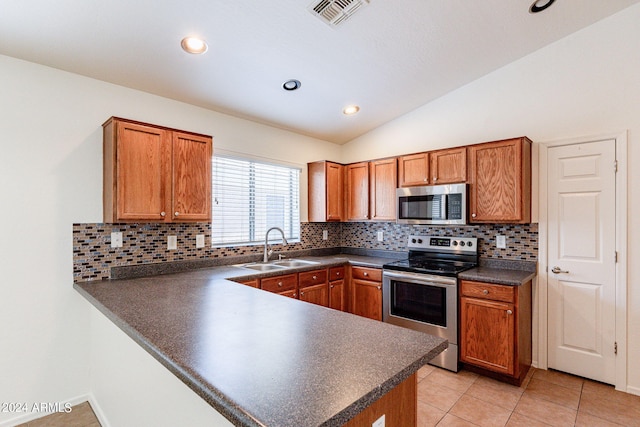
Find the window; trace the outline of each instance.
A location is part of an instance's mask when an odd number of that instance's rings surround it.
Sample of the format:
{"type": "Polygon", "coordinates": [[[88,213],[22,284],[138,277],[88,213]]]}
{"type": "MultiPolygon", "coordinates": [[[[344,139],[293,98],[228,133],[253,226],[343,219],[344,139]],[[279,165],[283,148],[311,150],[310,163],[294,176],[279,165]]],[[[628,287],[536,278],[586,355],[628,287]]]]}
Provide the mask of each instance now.
{"type": "MultiPolygon", "coordinates": [[[[286,238],[293,240],[300,238],[299,194],[300,169],[248,160],[222,156],[213,156],[212,173],[212,244],[217,245],[246,244],[264,241],[266,231],[272,227],[280,227],[285,233],[286,238]]],[[[270,237],[279,238],[279,233],[272,233],[270,237]]]]}

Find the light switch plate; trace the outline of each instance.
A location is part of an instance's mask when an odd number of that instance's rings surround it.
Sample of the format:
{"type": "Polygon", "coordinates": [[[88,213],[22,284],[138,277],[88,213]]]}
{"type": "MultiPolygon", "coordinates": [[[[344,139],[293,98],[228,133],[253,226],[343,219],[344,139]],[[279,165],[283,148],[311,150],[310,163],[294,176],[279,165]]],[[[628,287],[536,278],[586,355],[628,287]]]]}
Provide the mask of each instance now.
{"type": "Polygon", "coordinates": [[[500,249],[505,249],[506,247],[506,236],[502,235],[496,235],[496,247],[500,249]]]}
{"type": "Polygon", "coordinates": [[[380,243],[381,242],[384,240],[384,235],[383,231],[378,231],[377,234],[377,239],[380,243]]]}
{"type": "Polygon", "coordinates": [[[197,235],[196,236],[196,248],[204,248],[205,244],[205,235],[201,234],[197,235]]]}
{"type": "Polygon", "coordinates": [[[167,245],[167,249],[170,250],[176,250],[177,248],[177,236],[168,236],[167,245]]]}
{"type": "Polygon", "coordinates": [[[323,240],[328,240],[328,230],[323,230],[323,240]]]}
{"type": "Polygon", "coordinates": [[[123,245],[123,237],[122,232],[112,232],[111,235],[111,248],[121,248],[123,245]]]}
{"type": "Polygon", "coordinates": [[[383,414],[382,416],[375,421],[372,425],[372,427],[385,427],[385,415],[383,414]]]}

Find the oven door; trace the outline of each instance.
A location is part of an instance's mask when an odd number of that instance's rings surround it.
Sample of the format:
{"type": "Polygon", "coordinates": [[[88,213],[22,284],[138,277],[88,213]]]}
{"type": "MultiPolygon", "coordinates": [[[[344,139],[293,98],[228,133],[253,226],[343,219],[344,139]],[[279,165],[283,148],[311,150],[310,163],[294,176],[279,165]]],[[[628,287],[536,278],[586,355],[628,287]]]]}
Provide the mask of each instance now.
{"type": "Polygon", "coordinates": [[[384,270],[383,275],[383,321],[438,336],[446,339],[453,344],[457,344],[457,278],[415,273],[384,270]]]}
{"type": "Polygon", "coordinates": [[[458,372],[458,341],[457,320],[458,304],[457,279],[449,277],[383,270],[383,321],[389,323],[431,334],[448,340],[448,348],[431,360],[430,364],[455,372],[458,372]]]}

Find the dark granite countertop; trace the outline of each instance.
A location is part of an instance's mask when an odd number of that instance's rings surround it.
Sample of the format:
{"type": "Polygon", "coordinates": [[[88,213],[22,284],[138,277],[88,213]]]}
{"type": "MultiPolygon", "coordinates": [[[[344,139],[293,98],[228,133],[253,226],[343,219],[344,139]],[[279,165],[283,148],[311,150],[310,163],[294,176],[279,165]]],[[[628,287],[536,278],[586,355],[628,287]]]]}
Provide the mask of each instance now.
{"type": "MultiPolygon", "coordinates": [[[[241,267],[222,266],[180,273],[141,278],[77,283],[74,288],[208,403],[237,426],[341,426],[415,372],[446,347],[446,341],[430,335],[291,299],[231,282],[226,278],[255,276],[256,272],[241,267]]],[[[390,259],[350,255],[320,258],[320,264],[295,271],[348,263],[379,267],[390,259]]]]}
{"type": "Polygon", "coordinates": [[[537,263],[529,261],[496,260],[486,259],[481,259],[479,267],[462,272],[458,275],[459,279],[486,282],[514,286],[518,286],[526,283],[536,275],[537,263]]]}

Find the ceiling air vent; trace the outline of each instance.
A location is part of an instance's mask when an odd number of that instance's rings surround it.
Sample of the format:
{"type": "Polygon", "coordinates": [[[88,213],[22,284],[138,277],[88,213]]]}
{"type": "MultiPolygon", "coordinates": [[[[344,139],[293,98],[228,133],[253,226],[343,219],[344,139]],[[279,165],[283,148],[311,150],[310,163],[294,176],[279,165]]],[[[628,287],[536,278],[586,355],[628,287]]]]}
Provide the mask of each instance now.
{"type": "Polygon", "coordinates": [[[335,27],[349,18],[358,10],[363,6],[367,5],[371,0],[321,0],[310,4],[309,9],[310,11],[324,22],[333,27],[335,27]]]}

